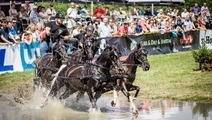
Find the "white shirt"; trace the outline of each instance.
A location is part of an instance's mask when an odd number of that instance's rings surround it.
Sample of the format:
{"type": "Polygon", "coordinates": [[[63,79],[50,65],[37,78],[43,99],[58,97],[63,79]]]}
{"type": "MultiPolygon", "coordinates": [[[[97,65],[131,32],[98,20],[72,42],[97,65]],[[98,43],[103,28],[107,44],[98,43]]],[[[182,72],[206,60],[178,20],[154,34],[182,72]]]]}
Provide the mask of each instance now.
{"type": "Polygon", "coordinates": [[[189,12],[182,12],[181,15],[182,18],[185,18],[188,14],[189,16],[189,12]]]}
{"type": "Polygon", "coordinates": [[[69,15],[74,18],[77,18],[77,13],[78,11],[77,10],[72,8],[68,8],[67,11],[67,15],[69,15]]]}
{"type": "Polygon", "coordinates": [[[46,12],[42,13],[44,12],[39,12],[40,22],[44,22],[48,21],[48,18],[46,18],[48,15],[46,12]],[[43,18],[44,16],[45,18],[43,18]]]}
{"type": "Polygon", "coordinates": [[[110,35],[110,28],[108,24],[106,26],[105,23],[101,22],[103,23],[100,23],[99,28],[100,38],[107,37],[111,36],[110,35]]]}
{"type": "Polygon", "coordinates": [[[46,11],[47,15],[51,16],[53,14],[53,15],[56,15],[56,12],[55,9],[53,9],[51,10],[49,7],[46,11]],[[50,15],[50,14],[52,14],[50,15]]]}

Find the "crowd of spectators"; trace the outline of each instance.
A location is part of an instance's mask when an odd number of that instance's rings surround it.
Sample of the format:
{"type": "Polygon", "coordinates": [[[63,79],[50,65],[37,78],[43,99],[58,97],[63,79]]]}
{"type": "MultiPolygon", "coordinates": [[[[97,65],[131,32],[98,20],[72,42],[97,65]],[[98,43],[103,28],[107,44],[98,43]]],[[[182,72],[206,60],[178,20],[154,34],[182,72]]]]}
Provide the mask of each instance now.
{"type": "MultiPolygon", "coordinates": [[[[135,7],[132,11],[128,12],[121,7],[117,9],[115,8],[104,7],[100,4],[91,15],[86,5],[84,6],[79,6],[72,2],[69,8],[67,8],[66,17],[67,17],[64,21],[64,23],[67,27],[70,33],[70,37],[84,31],[87,25],[93,25],[95,29],[94,34],[100,38],[107,37],[116,37],[126,35],[138,35],[156,33],[162,33],[174,31],[186,31],[204,29],[212,29],[212,18],[206,3],[200,6],[195,2],[194,6],[188,9],[184,8],[182,12],[177,8],[163,9],[155,9],[152,12],[150,7],[146,7],[144,11],[141,10],[139,6],[135,7]]],[[[26,0],[24,5],[21,6],[19,10],[17,10],[14,3],[11,4],[11,7],[8,11],[10,19],[5,19],[5,13],[0,9],[0,18],[2,18],[0,21],[0,43],[4,43],[13,44],[19,42],[25,42],[26,44],[30,44],[37,41],[42,42],[45,38],[45,32],[44,27],[46,22],[54,20],[54,17],[58,11],[54,9],[54,5],[51,5],[47,8],[40,6],[30,5],[29,1],[26,0]],[[24,27],[25,24],[29,27],[24,27]]]]}

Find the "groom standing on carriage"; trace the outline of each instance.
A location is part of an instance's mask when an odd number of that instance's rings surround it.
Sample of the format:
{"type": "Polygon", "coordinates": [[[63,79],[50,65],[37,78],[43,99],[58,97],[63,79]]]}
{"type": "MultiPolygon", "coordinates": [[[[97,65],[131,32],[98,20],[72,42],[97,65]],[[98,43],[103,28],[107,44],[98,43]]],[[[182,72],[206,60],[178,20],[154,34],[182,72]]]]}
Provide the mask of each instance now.
{"type": "Polygon", "coordinates": [[[46,40],[42,41],[40,45],[41,55],[42,56],[46,54],[48,52],[52,50],[53,50],[54,47],[57,42],[61,38],[66,41],[69,40],[69,33],[65,25],[63,25],[63,22],[65,18],[64,14],[61,12],[57,12],[55,18],[56,18],[55,21],[51,21],[45,24],[45,31],[47,35],[46,40]]]}

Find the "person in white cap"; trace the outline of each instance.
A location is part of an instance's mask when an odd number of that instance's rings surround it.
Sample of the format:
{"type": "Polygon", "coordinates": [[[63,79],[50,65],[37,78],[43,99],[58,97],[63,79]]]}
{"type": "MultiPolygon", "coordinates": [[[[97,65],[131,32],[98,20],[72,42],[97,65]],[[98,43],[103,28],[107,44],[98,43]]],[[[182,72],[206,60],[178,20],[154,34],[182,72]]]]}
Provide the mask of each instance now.
{"type": "Polygon", "coordinates": [[[37,6],[34,6],[33,9],[34,10],[30,12],[30,17],[29,17],[31,25],[32,24],[37,24],[39,21],[40,20],[37,12],[37,6]]]}

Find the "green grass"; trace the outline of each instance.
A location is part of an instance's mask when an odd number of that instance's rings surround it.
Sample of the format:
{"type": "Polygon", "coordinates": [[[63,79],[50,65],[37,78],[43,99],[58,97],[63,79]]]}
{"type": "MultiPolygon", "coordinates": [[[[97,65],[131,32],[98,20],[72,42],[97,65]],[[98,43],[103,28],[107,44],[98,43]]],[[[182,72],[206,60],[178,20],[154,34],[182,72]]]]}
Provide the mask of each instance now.
{"type": "Polygon", "coordinates": [[[13,88],[12,87],[18,86],[27,82],[32,82],[33,80],[32,81],[33,77],[33,71],[28,71],[24,72],[18,72],[10,73],[0,74],[0,87],[1,91],[3,89],[13,88]]]}
{"type": "Polygon", "coordinates": [[[198,64],[194,62],[194,60],[191,52],[183,52],[181,53],[170,54],[162,55],[151,56],[150,55],[149,60],[151,67],[149,71],[145,72],[141,70],[141,68],[138,70],[135,84],[139,85],[141,88],[140,96],[147,98],[161,98],[183,100],[212,100],[212,74],[211,72],[207,72],[193,71],[193,69],[197,69],[198,68],[198,64]]]}
{"type": "MultiPolygon", "coordinates": [[[[207,101],[212,100],[212,72],[208,72],[192,71],[198,68],[198,64],[194,62],[194,59],[191,52],[182,52],[180,53],[175,53],[171,54],[159,55],[149,56],[149,61],[151,66],[149,71],[143,71],[139,66],[137,73],[136,79],[134,84],[140,86],[141,90],[139,96],[139,97],[151,99],[163,99],[186,100],[195,100],[193,101],[205,100],[207,101]]],[[[0,77],[0,90],[5,89],[11,88],[22,84],[27,82],[32,84],[33,71],[28,71],[26,72],[21,72],[1,74],[0,77]]]]}

